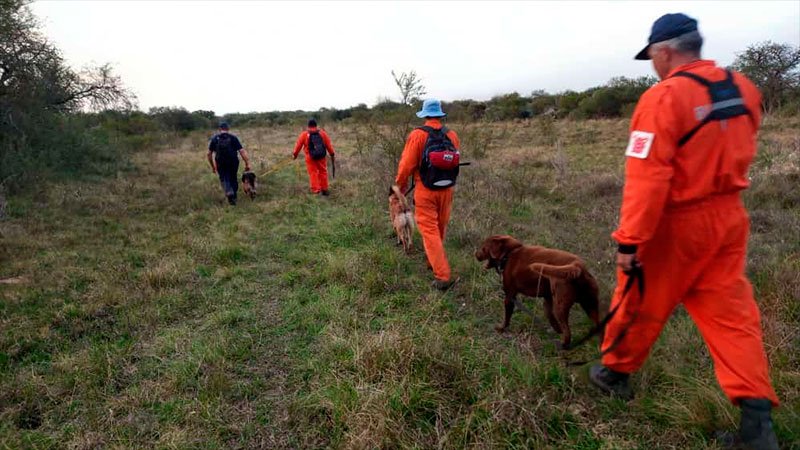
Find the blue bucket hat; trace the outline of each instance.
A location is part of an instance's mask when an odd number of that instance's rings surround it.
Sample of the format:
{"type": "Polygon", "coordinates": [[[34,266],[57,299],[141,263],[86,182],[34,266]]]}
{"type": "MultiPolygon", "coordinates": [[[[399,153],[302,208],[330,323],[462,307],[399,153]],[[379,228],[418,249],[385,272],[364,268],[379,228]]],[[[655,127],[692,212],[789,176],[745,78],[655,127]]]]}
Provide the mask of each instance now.
{"type": "Polygon", "coordinates": [[[648,39],[648,45],[643,48],[635,57],[636,60],[647,60],[651,59],[648,53],[649,45],[671,39],[693,31],[697,31],[697,21],[686,15],[681,13],[676,13],[672,14],[665,14],[655,21],[652,27],[650,35],[648,39]]]}
{"type": "Polygon", "coordinates": [[[229,124],[226,122],[221,122],[219,125],[219,129],[225,130],[229,130],[229,124]]]}
{"type": "Polygon", "coordinates": [[[416,113],[417,117],[424,118],[431,117],[429,118],[445,117],[446,113],[443,112],[440,101],[436,99],[426,99],[423,103],[422,110],[416,113]]]}

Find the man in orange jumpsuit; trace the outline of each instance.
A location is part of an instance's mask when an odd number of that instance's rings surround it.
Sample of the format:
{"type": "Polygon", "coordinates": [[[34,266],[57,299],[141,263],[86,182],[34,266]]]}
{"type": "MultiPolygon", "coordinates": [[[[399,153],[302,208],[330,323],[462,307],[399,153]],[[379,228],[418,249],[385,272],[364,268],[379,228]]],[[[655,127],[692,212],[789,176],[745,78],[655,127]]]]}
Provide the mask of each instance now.
{"type": "Polygon", "coordinates": [[[458,159],[455,160],[455,169],[439,172],[428,166],[427,152],[454,154],[461,146],[457,135],[454,131],[444,128],[440,119],[446,115],[442,110],[440,100],[430,99],[424,101],[422,110],[417,113],[417,117],[425,119],[424,126],[414,130],[409,134],[401,157],[395,182],[400,188],[402,192],[406,192],[409,177],[413,176],[415,189],[414,200],[417,226],[421,234],[428,262],[434,273],[433,287],[443,291],[449,289],[455,282],[451,277],[451,271],[444,249],[443,242],[451,210],[458,159]],[[431,184],[428,177],[439,179],[431,184]],[[426,176],[425,182],[421,176],[421,170],[426,176]],[[443,153],[437,150],[450,150],[443,153]]]}
{"type": "Polygon", "coordinates": [[[296,143],[293,153],[293,157],[295,160],[301,150],[305,150],[305,159],[310,185],[311,193],[316,194],[329,195],[329,188],[327,172],[327,154],[330,154],[331,160],[335,162],[335,152],[328,134],[322,129],[317,127],[317,122],[313,119],[308,120],[308,128],[300,134],[296,143]]]}
{"type": "Polygon", "coordinates": [[[591,368],[589,379],[603,391],[625,398],[633,398],[627,379],[643,365],[652,346],[675,307],[681,302],[699,329],[711,353],[718,382],[731,401],[742,408],[740,437],[744,444],[759,449],[778,449],[769,410],[779,404],[768,375],[768,364],[763,345],[759,310],[744,272],[749,221],[739,193],[748,186],[747,170],[756,152],[756,135],[761,120],[759,91],[745,76],[717,67],[713,61],[700,59],[701,40],[696,21],[682,14],[666,14],[654,23],[648,45],[635,59],[650,59],[661,81],[642,95],[632,118],[630,139],[626,152],[626,172],[619,226],[612,236],[619,243],[617,283],[611,306],[621,305],[604,332],[602,364],[591,368]],[[625,296],[623,287],[639,266],[644,274],[644,294],[632,289],[625,296]]]}

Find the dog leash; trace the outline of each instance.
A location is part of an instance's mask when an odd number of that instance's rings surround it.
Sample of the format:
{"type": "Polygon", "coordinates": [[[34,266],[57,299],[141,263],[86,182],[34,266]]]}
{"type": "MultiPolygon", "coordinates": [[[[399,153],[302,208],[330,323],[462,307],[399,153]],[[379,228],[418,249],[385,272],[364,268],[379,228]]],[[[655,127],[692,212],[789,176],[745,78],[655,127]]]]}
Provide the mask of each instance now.
{"type": "Polygon", "coordinates": [[[273,167],[265,172],[259,177],[266,177],[266,176],[279,170],[284,167],[293,162],[294,158],[286,158],[288,159],[282,161],[278,163],[273,167]]]}
{"type": "MultiPolygon", "coordinates": [[[[631,270],[625,272],[628,277],[623,290],[622,297],[618,303],[588,334],[567,346],[564,349],[569,351],[573,350],[604,330],[607,325],[617,313],[635,284],[638,286],[640,298],[640,306],[634,310],[629,321],[606,349],[601,351],[600,356],[605,355],[615,349],[622,341],[627,334],[630,328],[637,320],[640,312],[645,290],[644,277],[644,273],[642,267],[635,259],[631,270]]],[[[568,365],[575,366],[584,365],[592,361],[577,361],[568,363],[568,365]]]]}

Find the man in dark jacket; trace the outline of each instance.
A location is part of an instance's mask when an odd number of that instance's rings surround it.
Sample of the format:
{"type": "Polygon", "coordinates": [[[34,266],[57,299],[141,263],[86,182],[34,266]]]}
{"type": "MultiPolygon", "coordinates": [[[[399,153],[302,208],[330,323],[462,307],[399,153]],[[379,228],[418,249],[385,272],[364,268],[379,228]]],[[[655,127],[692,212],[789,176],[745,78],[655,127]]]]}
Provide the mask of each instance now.
{"type": "Polygon", "coordinates": [[[237,196],[238,186],[238,172],[239,160],[238,155],[240,154],[245,163],[245,171],[250,171],[250,164],[248,155],[237,137],[229,132],[229,126],[225,121],[219,124],[219,132],[210,140],[208,150],[207,158],[213,172],[218,174],[221,185],[230,205],[235,205],[237,196]]]}

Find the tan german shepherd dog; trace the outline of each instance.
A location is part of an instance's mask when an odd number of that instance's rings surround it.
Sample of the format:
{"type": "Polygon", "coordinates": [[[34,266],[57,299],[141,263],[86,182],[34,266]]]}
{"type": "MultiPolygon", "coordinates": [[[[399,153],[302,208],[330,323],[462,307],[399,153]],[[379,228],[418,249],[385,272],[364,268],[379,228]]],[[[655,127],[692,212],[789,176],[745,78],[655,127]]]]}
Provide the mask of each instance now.
{"type": "Polygon", "coordinates": [[[402,245],[405,252],[409,253],[412,247],[412,240],[414,225],[413,213],[405,196],[400,190],[399,186],[394,183],[391,187],[391,193],[389,197],[389,206],[390,218],[397,237],[398,245],[402,245]]]}

